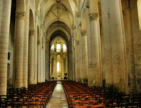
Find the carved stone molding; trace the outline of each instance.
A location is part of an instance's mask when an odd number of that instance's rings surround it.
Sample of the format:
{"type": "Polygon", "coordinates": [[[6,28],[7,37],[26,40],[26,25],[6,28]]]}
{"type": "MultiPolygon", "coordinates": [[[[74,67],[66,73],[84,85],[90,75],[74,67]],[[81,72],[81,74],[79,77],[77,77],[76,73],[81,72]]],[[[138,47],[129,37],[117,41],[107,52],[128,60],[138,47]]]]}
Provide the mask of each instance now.
{"type": "Polygon", "coordinates": [[[98,12],[96,13],[91,13],[90,12],[89,17],[91,21],[95,20],[99,17],[99,13],[98,12]]]}

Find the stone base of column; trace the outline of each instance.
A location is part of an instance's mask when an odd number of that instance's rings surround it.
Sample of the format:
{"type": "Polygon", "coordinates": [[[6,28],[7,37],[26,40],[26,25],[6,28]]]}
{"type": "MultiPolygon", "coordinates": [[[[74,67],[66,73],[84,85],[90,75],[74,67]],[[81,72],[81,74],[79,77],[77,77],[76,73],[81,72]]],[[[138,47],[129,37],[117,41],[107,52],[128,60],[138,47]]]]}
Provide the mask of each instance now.
{"type": "Polygon", "coordinates": [[[90,67],[89,65],[88,72],[88,86],[101,86],[102,84],[101,83],[101,79],[99,73],[99,71],[96,65],[91,65],[90,67]]]}

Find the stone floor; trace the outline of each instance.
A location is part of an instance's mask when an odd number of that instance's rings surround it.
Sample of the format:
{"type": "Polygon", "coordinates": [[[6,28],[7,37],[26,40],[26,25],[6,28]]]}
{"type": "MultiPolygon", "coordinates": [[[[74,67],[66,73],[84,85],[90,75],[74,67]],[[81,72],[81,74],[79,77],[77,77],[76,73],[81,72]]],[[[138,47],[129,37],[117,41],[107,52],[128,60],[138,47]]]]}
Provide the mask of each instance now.
{"type": "Polygon", "coordinates": [[[60,81],[58,81],[56,86],[53,92],[52,96],[49,101],[46,108],[68,108],[68,104],[66,98],[63,88],[63,87],[60,81]]]}

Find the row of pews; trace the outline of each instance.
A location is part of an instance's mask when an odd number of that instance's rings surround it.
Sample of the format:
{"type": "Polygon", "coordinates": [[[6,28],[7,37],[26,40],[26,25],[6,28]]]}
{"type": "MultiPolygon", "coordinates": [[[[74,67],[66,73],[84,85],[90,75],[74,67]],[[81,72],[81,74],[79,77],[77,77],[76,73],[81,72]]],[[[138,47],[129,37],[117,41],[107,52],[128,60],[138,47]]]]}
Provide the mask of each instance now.
{"type": "Polygon", "coordinates": [[[112,86],[112,91],[111,88],[92,87],[90,88],[86,85],[79,83],[71,81],[64,81],[62,82],[67,99],[68,100],[69,108],[141,108],[141,95],[126,95],[121,93],[115,92],[114,88],[112,86]]]}
{"type": "Polygon", "coordinates": [[[36,85],[30,85],[28,89],[23,88],[19,89],[8,89],[7,95],[5,96],[0,96],[0,108],[46,108],[46,104],[48,103],[49,99],[51,96],[53,91],[56,84],[56,81],[46,81],[48,82],[38,84],[36,85]]]}
{"type": "Polygon", "coordinates": [[[103,97],[102,97],[99,95],[93,94],[90,89],[86,86],[79,83],[74,82],[70,81],[64,81],[62,82],[64,89],[68,102],[69,108],[105,108],[105,106],[103,97]]]}
{"type": "Polygon", "coordinates": [[[127,94],[120,92],[119,91],[117,88],[112,85],[111,86],[102,88],[103,87],[91,87],[90,89],[93,94],[96,94],[102,96],[104,99],[104,103],[106,106],[106,108],[141,108],[141,94],[132,94],[134,93],[127,94]]]}

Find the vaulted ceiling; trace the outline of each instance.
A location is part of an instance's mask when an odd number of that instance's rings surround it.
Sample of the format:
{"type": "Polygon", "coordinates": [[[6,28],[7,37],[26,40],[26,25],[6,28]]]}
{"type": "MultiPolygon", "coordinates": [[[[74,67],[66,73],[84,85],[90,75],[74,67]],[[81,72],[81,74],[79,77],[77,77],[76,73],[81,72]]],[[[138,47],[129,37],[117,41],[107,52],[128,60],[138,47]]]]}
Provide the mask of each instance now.
{"type": "Polygon", "coordinates": [[[39,22],[45,29],[47,33],[51,30],[50,29],[56,28],[53,30],[60,30],[64,32],[64,33],[66,32],[67,34],[71,34],[71,32],[74,26],[76,13],[80,10],[81,6],[80,5],[86,0],[37,0],[36,3],[37,5],[38,3],[38,11],[40,19],[40,22],[39,22]]]}

